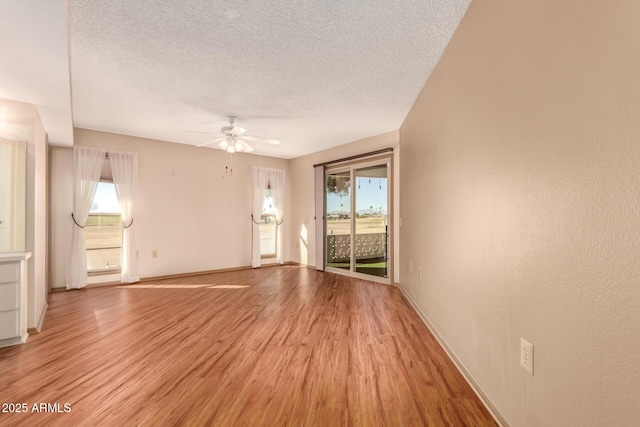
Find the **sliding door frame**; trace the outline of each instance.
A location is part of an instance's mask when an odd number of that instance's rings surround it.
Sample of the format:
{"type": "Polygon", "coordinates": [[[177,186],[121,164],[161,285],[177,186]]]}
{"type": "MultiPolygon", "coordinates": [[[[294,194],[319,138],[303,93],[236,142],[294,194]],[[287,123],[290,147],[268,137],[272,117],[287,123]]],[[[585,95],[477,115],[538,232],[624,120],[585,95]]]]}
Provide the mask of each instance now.
{"type": "Polygon", "coordinates": [[[326,176],[329,174],[349,171],[351,183],[350,200],[351,209],[350,220],[350,267],[348,271],[343,269],[328,267],[326,263],[328,258],[326,253],[322,253],[325,271],[385,284],[392,284],[394,275],[394,261],[393,257],[394,251],[394,222],[393,191],[394,163],[393,152],[388,152],[383,154],[324,166],[324,201],[323,226],[324,252],[328,250],[326,243],[327,234],[326,201],[326,176]],[[356,210],[356,193],[354,189],[356,181],[355,173],[358,169],[386,165],[387,171],[387,249],[386,253],[387,277],[383,277],[362,273],[355,272],[355,254],[356,222],[355,214],[356,210]]]}

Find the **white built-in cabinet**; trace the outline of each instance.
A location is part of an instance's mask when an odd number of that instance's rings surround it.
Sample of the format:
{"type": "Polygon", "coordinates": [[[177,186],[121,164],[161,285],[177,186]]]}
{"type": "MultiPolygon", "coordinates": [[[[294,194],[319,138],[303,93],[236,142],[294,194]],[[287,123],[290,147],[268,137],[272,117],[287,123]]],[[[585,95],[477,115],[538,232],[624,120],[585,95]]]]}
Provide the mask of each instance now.
{"type": "Polygon", "coordinates": [[[0,253],[0,347],[24,343],[28,337],[27,328],[27,261],[31,256],[31,252],[15,252],[13,253],[0,253]]]}

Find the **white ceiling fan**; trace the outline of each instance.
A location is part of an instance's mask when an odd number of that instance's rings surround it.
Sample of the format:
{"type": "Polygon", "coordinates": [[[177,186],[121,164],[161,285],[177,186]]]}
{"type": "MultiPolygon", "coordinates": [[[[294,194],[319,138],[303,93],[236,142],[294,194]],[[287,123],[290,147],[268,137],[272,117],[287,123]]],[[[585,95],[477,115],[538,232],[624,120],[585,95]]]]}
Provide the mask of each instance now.
{"type": "Polygon", "coordinates": [[[221,128],[220,131],[221,137],[196,146],[199,147],[208,147],[217,144],[218,148],[224,150],[228,153],[232,154],[236,152],[246,152],[248,153],[254,151],[247,141],[256,142],[264,142],[275,145],[281,144],[278,140],[252,136],[245,135],[246,129],[235,126],[236,116],[228,116],[229,125],[221,128]]]}

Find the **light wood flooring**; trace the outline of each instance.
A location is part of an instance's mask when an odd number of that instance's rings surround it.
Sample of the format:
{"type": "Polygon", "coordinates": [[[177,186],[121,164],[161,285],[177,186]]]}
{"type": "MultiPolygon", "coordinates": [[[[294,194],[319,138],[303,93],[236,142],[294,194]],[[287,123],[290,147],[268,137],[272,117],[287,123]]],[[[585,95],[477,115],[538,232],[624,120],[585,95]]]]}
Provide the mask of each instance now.
{"type": "Polygon", "coordinates": [[[397,288],[295,266],[282,266],[145,282],[131,286],[96,288],[52,294],[41,334],[31,335],[25,345],[0,349],[0,403],[27,403],[29,413],[0,413],[0,426],[127,426],[131,425],[162,426],[184,425],[249,426],[491,426],[497,425],[397,288]],[[69,404],[70,413],[31,413],[34,403],[69,404]]]}

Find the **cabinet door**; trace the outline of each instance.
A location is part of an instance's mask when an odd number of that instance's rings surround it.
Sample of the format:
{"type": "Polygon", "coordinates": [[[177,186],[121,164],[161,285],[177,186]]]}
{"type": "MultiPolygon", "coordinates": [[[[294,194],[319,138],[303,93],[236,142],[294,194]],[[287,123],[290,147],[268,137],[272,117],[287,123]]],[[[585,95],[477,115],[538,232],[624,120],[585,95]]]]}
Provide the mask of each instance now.
{"type": "Polygon", "coordinates": [[[6,311],[0,312],[0,340],[4,339],[17,337],[20,336],[19,326],[20,318],[19,320],[20,312],[17,310],[10,311],[6,311]]]}
{"type": "Polygon", "coordinates": [[[19,287],[20,285],[18,281],[11,283],[0,283],[0,312],[12,310],[16,310],[20,308],[19,291],[19,287]]]}
{"type": "Polygon", "coordinates": [[[19,335],[20,313],[20,283],[19,270],[20,264],[16,262],[10,262],[8,263],[0,264],[0,339],[11,338],[15,337],[19,335]]]}

